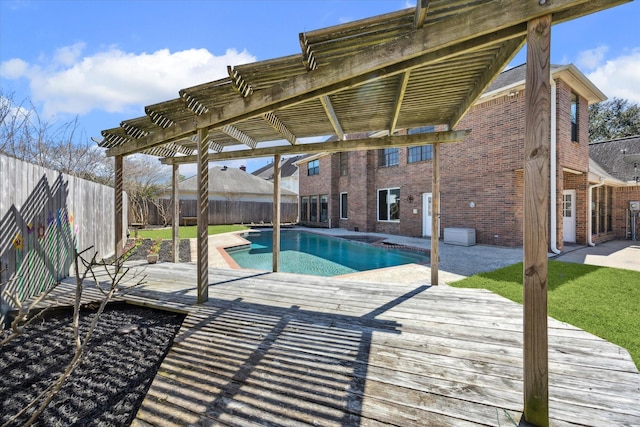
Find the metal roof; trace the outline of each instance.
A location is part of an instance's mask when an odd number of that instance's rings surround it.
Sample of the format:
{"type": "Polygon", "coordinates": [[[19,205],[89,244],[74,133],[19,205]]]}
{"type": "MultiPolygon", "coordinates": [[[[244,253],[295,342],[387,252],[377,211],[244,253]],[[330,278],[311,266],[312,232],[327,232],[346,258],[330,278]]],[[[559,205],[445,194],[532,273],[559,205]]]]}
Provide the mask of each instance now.
{"type": "Polygon", "coordinates": [[[254,151],[282,140],[280,154],[296,154],[304,152],[299,146],[299,138],[336,135],[342,140],[346,134],[387,130],[391,136],[396,130],[429,125],[446,125],[451,130],[524,44],[527,22],[535,17],[552,13],[552,22],[558,23],[624,2],[619,0],[567,0],[541,1],[503,0],[493,1],[471,0],[419,0],[416,7],[322,29],[300,33],[301,53],[228,68],[229,77],[179,90],[177,98],[145,107],[145,116],[123,121],[119,127],[102,131],[104,139],[99,145],[106,148],[108,156],[144,153],[166,158],[187,155],[166,163],[194,162],[198,128],[208,130],[209,160],[217,160],[216,153],[226,153],[224,158],[247,157],[254,153],[264,155],[270,150],[254,151]]]}

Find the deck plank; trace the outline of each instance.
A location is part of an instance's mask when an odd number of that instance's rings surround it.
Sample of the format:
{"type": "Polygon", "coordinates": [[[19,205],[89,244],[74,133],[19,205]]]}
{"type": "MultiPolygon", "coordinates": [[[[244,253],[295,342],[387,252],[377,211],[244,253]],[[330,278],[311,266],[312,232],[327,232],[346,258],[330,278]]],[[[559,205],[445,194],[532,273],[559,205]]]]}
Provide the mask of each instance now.
{"type": "MultiPolygon", "coordinates": [[[[518,424],[522,415],[522,306],[485,290],[432,287],[403,283],[381,284],[351,280],[243,270],[210,269],[209,302],[196,305],[196,270],[193,264],[158,264],[139,268],[147,275],[147,282],[123,298],[132,303],[186,312],[187,316],[132,425],[140,426],[207,425],[235,426],[282,425],[371,426],[404,425],[481,426],[518,424]]],[[[627,351],[573,326],[549,318],[550,415],[554,426],[596,425],[640,425],[640,376],[627,351]]],[[[71,303],[71,284],[63,284],[51,297],[58,304],[71,303]]],[[[100,296],[88,286],[84,296],[88,300],[100,296]]]]}

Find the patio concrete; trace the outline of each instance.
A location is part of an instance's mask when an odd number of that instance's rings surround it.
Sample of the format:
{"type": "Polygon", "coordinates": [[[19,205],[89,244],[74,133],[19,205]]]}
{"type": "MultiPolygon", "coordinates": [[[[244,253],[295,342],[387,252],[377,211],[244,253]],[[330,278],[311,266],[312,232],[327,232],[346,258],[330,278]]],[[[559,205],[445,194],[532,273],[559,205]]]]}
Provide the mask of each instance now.
{"type": "Polygon", "coordinates": [[[574,246],[566,248],[566,251],[554,258],[560,261],[586,264],[599,266],[620,268],[631,270],[640,271],[640,242],[628,240],[616,240],[599,244],[593,247],[589,246],[574,246]]]}
{"type": "MultiPolygon", "coordinates": [[[[475,274],[494,270],[520,262],[523,258],[522,247],[511,248],[488,245],[459,246],[445,243],[441,241],[439,245],[440,256],[439,269],[440,284],[447,284],[475,274]]],[[[562,261],[621,268],[640,271],[640,243],[632,241],[610,241],[593,247],[589,246],[568,245],[562,254],[549,257],[562,261]]],[[[431,275],[429,266],[414,264],[404,265],[344,275],[337,277],[351,280],[384,283],[394,282],[424,284],[429,284],[431,275]]],[[[340,228],[324,229],[295,228],[317,233],[339,237],[357,236],[378,237],[387,243],[423,249],[431,249],[431,239],[374,233],[355,232],[340,228]]],[[[249,243],[237,232],[209,236],[209,266],[216,268],[237,268],[222,248],[249,243]]],[[[192,261],[196,261],[195,238],[192,242],[192,261]]]]}

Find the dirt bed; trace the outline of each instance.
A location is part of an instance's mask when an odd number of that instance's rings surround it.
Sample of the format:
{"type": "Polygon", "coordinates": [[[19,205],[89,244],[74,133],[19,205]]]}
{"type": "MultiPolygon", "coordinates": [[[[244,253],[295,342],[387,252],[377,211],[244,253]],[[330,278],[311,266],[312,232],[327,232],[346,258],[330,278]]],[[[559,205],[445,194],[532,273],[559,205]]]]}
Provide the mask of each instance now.
{"type": "MultiPolygon", "coordinates": [[[[85,358],[68,379],[37,421],[37,426],[69,426],[73,425],[102,426],[123,426],[131,423],[147,391],[183,320],[184,315],[119,303],[110,303],[100,317],[98,325],[88,346],[85,358]]],[[[25,330],[24,334],[0,348],[0,424],[4,424],[58,378],[72,359],[73,347],[72,308],[58,309],[25,330]]],[[[95,313],[95,307],[90,307],[81,311],[81,337],[85,333],[95,313]]],[[[11,427],[21,425],[29,418],[25,415],[10,423],[11,427]]]]}

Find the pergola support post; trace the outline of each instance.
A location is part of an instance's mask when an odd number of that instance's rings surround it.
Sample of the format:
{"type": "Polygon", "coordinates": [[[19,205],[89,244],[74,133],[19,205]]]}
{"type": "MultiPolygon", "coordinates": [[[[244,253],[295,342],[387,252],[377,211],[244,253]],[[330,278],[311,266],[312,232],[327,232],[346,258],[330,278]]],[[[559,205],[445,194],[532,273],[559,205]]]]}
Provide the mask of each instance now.
{"type": "Polygon", "coordinates": [[[120,257],[123,254],[124,244],[123,205],[123,155],[119,155],[115,157],[115,171],[114,194],[115,199],[114,202],[114,222],[115,244],[115,251],[114,251],[116,259],[120,257]]]}
{"type": "Polygon", "coordinates": [[[209,190],[208,167],[208,143],[207,136],[209,131],[205,128],[199,128],[197,132],[198,136],[197,149],[198,160],[197,165],[198,195],[197,230],[197,244],[198,248],[197,259],[197,269],[198,273],[197,282],[197,303],[200,304],[208,301],[208,254],[209,190]]]}
{"type": "Polygon", "coordinates": [[[438,285],[439,279],[438,269],[439,257],[439,249],[440,207],[440,143],[436,141],[433,145],[433,152],[432,163],[433,167],[432,174],[432,195],[431,218],[432,216],[431,243],[430,264],[431,270],[431,285],[438,285]]]}
{"type": "Polygon", "coordinates": [[[523,322],[524,338],[524,417],[527,422],[542,427],[549,426],[548,381],[547,281],[548,277],[549,217],[550,155],[550,37],[551,15],[547,15],[529,21],[527,33],[527,59],[525,97],[524,164],[524,261],[523,265],[524,299],[524,318],[523,322]]]}
{"type": "Polygon", "coordinates": [[[175,163],[172,167],[172,262],[175,263],[179,262],[179,196],[178,192],[179,170],[179,165],[175,163]]]}
{"type": "Polygon", "coordinates": [[[272,240],[273,252],[273,272],[278,272],[280,268],[280,213],[281,215],[280,208],[280,177],[281,173],[280,168],[281,155],[277,154],[274,157],[274,165],[273,182],[274,186],[273,205],[273,236],[272,240]]]}

